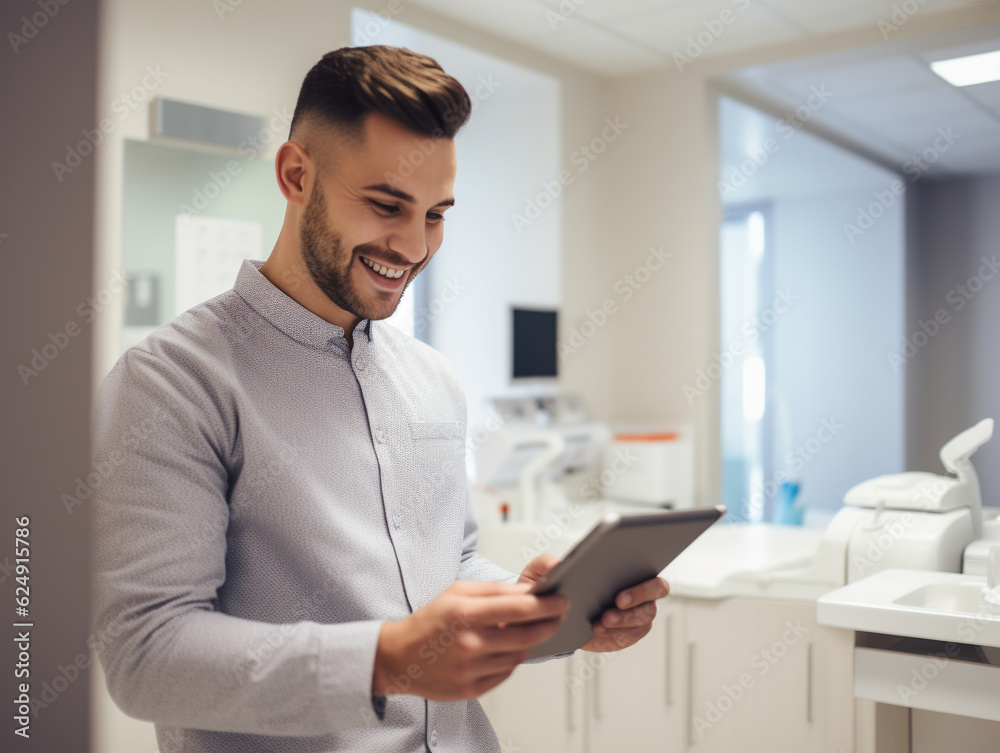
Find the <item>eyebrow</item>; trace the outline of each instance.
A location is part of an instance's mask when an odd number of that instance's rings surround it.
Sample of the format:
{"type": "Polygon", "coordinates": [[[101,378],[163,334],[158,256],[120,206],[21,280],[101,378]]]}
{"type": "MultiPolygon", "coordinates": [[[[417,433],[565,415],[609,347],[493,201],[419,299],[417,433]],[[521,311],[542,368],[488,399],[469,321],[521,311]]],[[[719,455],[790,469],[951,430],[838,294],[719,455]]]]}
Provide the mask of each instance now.
{"type": "MultiPolygon", "coordinates": [[[[409,194],[393,187],[385,182],[377,185],[364,186],[364,190],[370,190],[382,192],[409,203],[415,203],[416,199],[409,194]]],[[[434,207],[447,206],[453,206],[455,202],[454,198],[447,198],[433,205],[434,207]]]]}

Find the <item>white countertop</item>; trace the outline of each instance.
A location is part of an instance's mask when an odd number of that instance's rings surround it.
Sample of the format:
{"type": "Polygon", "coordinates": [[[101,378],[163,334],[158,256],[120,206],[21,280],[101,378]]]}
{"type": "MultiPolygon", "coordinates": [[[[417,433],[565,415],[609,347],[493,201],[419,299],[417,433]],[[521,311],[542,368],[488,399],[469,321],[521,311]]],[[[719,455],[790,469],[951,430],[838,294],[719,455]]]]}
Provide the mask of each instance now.
{"type": "Polygon", "coordinates": [[[823,530],[763,523],[728,523],[723,519],[707,531],[676,559],[663,573],[671,584],[672,593],[681,596],[710,599],[738,596],[751,596],[769,598],[812,599],[837,587],[833,584],[810,581],[806,575],[823,534],[823,530]]]}
{"type": "MultiPolygon", "coordinates": [[[[806,573],[823,534],[823,530],[769,524],[728,523],[724,518],[708,530],[662,572],[671,584],[672,595],[691,598],[716,599],[738,596],[812,600],[840,585],[810,581],[806,573]]],[[[486,557],[513,572],[519,572],[536,553],[549,552],[561,557],[609,510],[625,513],[649,510],[645,508],[604,503],[587,506],[569,525],[543,524],[528,526],[516,523],[484,525],[480,528],[479,550],[486,557]]]]}

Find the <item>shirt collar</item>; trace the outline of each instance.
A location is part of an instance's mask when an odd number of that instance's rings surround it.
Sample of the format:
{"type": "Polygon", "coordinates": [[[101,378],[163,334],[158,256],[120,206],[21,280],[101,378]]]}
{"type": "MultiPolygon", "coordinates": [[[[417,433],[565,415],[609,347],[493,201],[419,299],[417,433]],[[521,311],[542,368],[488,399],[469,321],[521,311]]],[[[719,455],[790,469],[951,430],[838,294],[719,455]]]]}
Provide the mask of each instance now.
{"type": "MultiPolygon", "coordinates": [[[[265,261],[246,258],[242,263],[233,289],[262,317],[289,336],[306,345],[323,348],[341,344],[346,350],[347,342],[343,328],[327,321],[304,307],[279,289],[259,271],[265,261]]],[[[370,319],[362,319],[355,325],[355,344],[359,332],[364,332],[369,342],[373,339],[370,319]]]]}

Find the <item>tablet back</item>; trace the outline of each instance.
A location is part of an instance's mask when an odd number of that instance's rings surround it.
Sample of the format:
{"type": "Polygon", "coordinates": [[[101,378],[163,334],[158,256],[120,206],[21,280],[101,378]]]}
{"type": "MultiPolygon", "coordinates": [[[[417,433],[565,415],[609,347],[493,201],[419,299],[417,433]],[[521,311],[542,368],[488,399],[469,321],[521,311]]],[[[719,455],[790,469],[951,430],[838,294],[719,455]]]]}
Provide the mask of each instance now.
{"type": "Polygon", "coordinates": [[[570,597],[571,607],[559,632],[550,639],[529,649],[529,659],[572,651],[581,647],[593,636],[592,625],[608,607],[614,606],[614,597],[622,590],[655,577],[690,544],[725,513],[725,507],[716,507],[631,515],[608,514],[532,589],[532,593],[542,594],[563,593],[570,597]]]}

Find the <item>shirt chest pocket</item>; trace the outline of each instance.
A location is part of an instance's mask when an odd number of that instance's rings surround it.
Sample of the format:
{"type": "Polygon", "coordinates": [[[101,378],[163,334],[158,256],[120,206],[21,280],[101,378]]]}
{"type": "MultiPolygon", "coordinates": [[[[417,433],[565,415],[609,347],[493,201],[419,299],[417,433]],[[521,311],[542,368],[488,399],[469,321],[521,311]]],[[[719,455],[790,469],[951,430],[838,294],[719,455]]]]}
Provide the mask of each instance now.
{"type": "Polygon", "coordinates": [[[464,449],[464,436],[459,422],[410,422],[410,436],[413,452],[412,498],[404,500],[407,505],[424,510],[438,510],[444,512],[455,512],[461,516],[464,506],[466,479],[464,449]]]}

